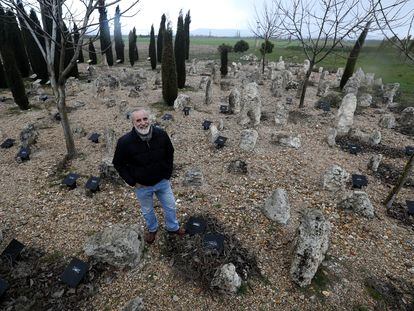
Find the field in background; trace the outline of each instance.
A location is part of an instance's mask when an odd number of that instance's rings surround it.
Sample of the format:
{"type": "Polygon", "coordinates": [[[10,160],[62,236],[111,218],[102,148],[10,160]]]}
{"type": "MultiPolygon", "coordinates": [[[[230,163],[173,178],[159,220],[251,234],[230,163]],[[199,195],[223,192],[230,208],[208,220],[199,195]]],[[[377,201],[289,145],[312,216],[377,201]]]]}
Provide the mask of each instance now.
{"type": "MultiPolygon", "coordinates": [[[[370,40],[365,42],[357,63],[356,68],[360,67],[366,72],[374,72],[376,77],[382,77],[384,83],[392,83],[396,82],[400,83],[402,96],[395,100],[405,105],[414,105],[414,64],[412,64],[402,56],[394,48],[379,48],[381,41],[375,40],[370,40]]],[[[220,37],[190,37],[190,58],[205,59],[219,59],[218,46],[224,43],[233,46],[240,38],[220,37]]],[[[268,61],[277,61],[281,55],[285,61],[302,63],[306,56],[297,41],[272,41],[275,45],[272,53],[267,55],[268,61]]],[[[325,59],[318,65],[335,72],[338,67],[344,67],[350,50],[355,42],[350,42],[343,47],[339,48],[325,59]]],[[[260,52],[255,46],[255,38],[241,38],[249,43],[250,49],[244,53],[229,53],[229,62],[235,61],[239,61],[241,56],[252,53],[260,57],[260,52]]],[[[149,38],[145,37],[139,37],[138,42],[139,50],[142,56],[148,57],[148,50],[149,38]]],[[[128,47],[127,38],[125,38],[125,46],[128,47]]]]}

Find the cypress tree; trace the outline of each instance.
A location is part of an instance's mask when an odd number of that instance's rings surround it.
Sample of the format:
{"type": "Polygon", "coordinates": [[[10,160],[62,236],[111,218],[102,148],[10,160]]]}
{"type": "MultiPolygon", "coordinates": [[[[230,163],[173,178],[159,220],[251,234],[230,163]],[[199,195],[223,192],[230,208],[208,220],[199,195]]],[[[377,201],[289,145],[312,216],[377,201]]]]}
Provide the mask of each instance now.
{"type": "MultiPolygon", "coordinates": [[[[64,23],[63,26],[63,33],[65,40],[64,45],[65,51],[64,68],[61,68],[60,71],[61,72],[68,66],[70,62],[74,55],[75,50],[74,49],[74,42],[72,37],[70,34],[68,29],[64,23]]],[[[77,64],[75,61],[74,65],[68,75],[69,76],[78,77],[79,75],[77,64]]]]}
{"type": "MultiPolygon", "coordinates": [[[[32,35],[30,35],[30,39],[27,47],[29,51],[33,54],[33,61],[31,60],[32,67],[33,71],[37,74],[37,78],[42,79],[42,83],[48,82],[49,76],[47,65],[45,59],[42,54],[38,45],[34,39],[32,35]]],[[[30,20],[31,26],[33,30],[41,30],[41,26],[34,9],[30,9],[30,20]]],[[[44,49],[45,47],[44,38],[40,32],[36,32],[36,36],[38,40],[41,44],[44,49]]]]}
{"type": "Polygon", "coordinates": [[[4,64],[4,69],[7,83],[12,93],[14,100],[21,110],[25,110],[29,108],[29,104],[21,74],[17,66],[16,56],[18,56],[14,48],[15,32],[14,34],[15,26],[12,21],[13,18],[15,23],[16,21],[14,15],[5,14],[2,8],[0,6],[0,51],[4,64]]]}
{"type": "Polygon", "coordinates": [[[186,14],[184,22],[185,40],[186,46],[185,53],[186,51],[185,58],[187,61],[189,58],[190,39],[190,22],[191,24],[190,9],[186,14]]]}
{"type": "Polygon", "coordinates": [[[173,45],[172,40],[172,28],[168,25],[166,30],[163,33],[163,41],[162,64],[162,92],[164,101],[167,105],[172,106],[177,96],[178,91],[177,86],[177,77],[175,61],[173,45]]]}
{"type": "Polygon", "coordinates": [[[7,88],[8,86],[6,80],[6,78],[2,62],[1,61],[0,59],[0,88],[7,88]]]}
{"type": "Polygon", "coordinates": [[[161,18],[161,20],[157,38],[157,58],[159,63],[161,63],[162,59],[163,47],[163,34],[165,30],[166,17],[164,13],[161,18]]]}
{"type": "Polygon", "coordinates": [[[124,63],[124,43],[122,38],[122,34],[120,20],[120,10],[118,5],[116,8],[114,22],[114,30],[115,48],[117,60],[120,60],[121,63],[124,63]]]}
{"type": "MultiPolygon", "coordinates": [[[[25,21],[29,24],[31,28],[35,31],[39,29],[40,25],[38,20],[36,14],[33,9],[30,12],[30,19],[24,9],[23,4],[19,0],[18,5],[20,11],[18,14],[18,19],[21,26],[22,32],[22,37],[26,47],[26,51],[33,71],[36,74],[37,78],[43,80],[40,82],[45,83],[48,79],[48,75],[47,66],[44,58],[35,40],[26,25],[25,21]]],[[[37,34],[37,37],[41,43],[45,42],[42,35],[37,34]]]]}
{"type": "Polygon", "coordinates": [[[90,37],[89,42],[89,47],[88,45],[89,54],[89,59],[91,60],[90,64],[95,65],[97,64],[97,58],[96,51],[92,40],[90,37]]]}
{"type": "Polygon", "coordinates": [[[227,75],[228,71],[228,48],[224,47],[220,50],[221,58],[221,64],[220,71],[222,76],[224,77],[227,75]]]}
{"type": "Polygon", "coordinates": [[[101,53],[106,55],[106,60],[108,65],[111,66],[113,65],[113,60],[112,47],[110,35],[109,27],[105,5],[105,0],[99,0],[99,4],[98,9],[100,15],[99,18],[100,37],[101,53]]]}
{"type": "Polygon", "coordinates": [[[363,30],[355,44],[348,57],[345,69],[340,82],[340,89],[344,89],[343,88],[349,79],[352,75],[360,52],[361,50],[370,27],[371,22],[369,21],[365,26],[363,30]]]}
{"type": "Polygon", "coordinates": [[[183,18],[182,11],[180,11],[177,24],[177,33],[176,31],[174,50],[176,66],[177,76],[177,86],[181,89],[185,87],[186,73],[185,62],[186,46],[186,42],[185,38],[183,18]]]}
{"type": "Polygon", "coordinates": [[[21,32],[17,23],[15,15],[12,11],[8,10],[6,14],[7,23],[9,23],[8,28],[10,32],[10,36],[9,45],[10,43],[16,60],[18,60],[17,65],[20,71],[22,77],[28,77],[30,73],[30,66],[28,58],[26,52],[21,32]]]}
{"type": "Polygon", "coordinates": [[[134,26],[133,30],[134,42],[134,60],[137,61],[139,60],[139,57],[137,43],[137,39],[136,30],[134,26]]]}
{"type": "Polygon", "coordinates": [[[155,38],[154,31],[154,27],[152,24],[150,34],[149,55],[151,64],[152,71],[153,70],[156,68],[157,60],[156,53],[155,38]]]}
{"type": "MultiPolygon", "coordinates": [[[[132,29],[129,33],[128,37],[129,47],[129,58],[131,66],[133,66],[135,62],[135,55],[136,43],[135,45],[136,38],[133,30],[132,29]]],[[[135,28],[134,29],[135,31],[135,28]]]]}
{"type": "MultiPolygon", "coordinates": [[[[74,22],[74,28],[73,26],[74,34],[74,38],[75,46],[77,46],[79,41],[80,36],[79,31],[76,24],[74,22]]],[[[78,62],[83,64],[84,60],[82,46],[79,52],[78,58],[78,62]]]]}

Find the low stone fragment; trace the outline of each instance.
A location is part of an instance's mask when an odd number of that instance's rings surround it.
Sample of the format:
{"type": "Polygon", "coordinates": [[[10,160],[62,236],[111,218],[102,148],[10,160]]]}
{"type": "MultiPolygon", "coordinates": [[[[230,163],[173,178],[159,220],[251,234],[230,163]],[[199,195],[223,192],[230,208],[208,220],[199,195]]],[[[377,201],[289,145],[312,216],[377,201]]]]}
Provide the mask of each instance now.
{"type": "Polygon", "coordinates": [[[266,217],[280,224],[285,225],[287,224],[290,218],[290,205],[288,200],[288,196],[286,190],[280,188],[273,191],[270,197],[266,200],[264,206],[263,204],[262,210],[266,217]]]}
{"type": "Polygon", "coordinates": [[[367,195],[364,191],[360,191],[356,190],[346,195],[344,199],[336,205],[338,208],[354,212],[363,216],[367,218],[374,218],[375,214],[374,209],[367,195]]]}
{"type": "Polygon", "coordinates": [[[252,129],[246,129],[241,132],[241,138],[239,147],[243,150],[248,152],[253,151],[258,137],[258,133],[256,130],[252,129]]]}
{"type": "Polygon", "coordinates": [[[186,172],[183,183],[184,186],[202,186],[204,181],[203,175],[200,169],[196,168],[193,168],[186,172]]]}
{"type": "Polygon", "coordinates": [[[143,299],[140,297],[136,297],[128,302],[122,309],[122,311],[142,311],[144,310],[144,306],[143,299]]]}
{"type": "Polygon", "coordinates": [[[368,164],[368,168],[374,172],[377,172],[379,166],[383,157],[381,154],[374,154],[370,159],[368,164]]]}
{"type": "Polygon", "coordinates": [[[211,282],[211,288],[217,288],[221,291],[225,293],[236,293],[241,285],[241,277],[237,274],[236,269],[233,263],[229,263],[224,265],[217,270],[211,282]]]}
{"type": "Polygon", "coordinates": [[[335,194],[341,191],[345,190],[346,183],[349,179],[350,175],[346,171],[346,170],[337,165],[334,165],[328,169],[325,173],[323,177],[323,189],[327,190],[335,194]]]}
{"type": "Polygon", "coordinates": [[[271,136],[271,143],[287,147],[295,148],[296,149],[300,148],[301,145],[300,136],[296,135],[296,136],[285,133],[273,133],[271,136]]]}

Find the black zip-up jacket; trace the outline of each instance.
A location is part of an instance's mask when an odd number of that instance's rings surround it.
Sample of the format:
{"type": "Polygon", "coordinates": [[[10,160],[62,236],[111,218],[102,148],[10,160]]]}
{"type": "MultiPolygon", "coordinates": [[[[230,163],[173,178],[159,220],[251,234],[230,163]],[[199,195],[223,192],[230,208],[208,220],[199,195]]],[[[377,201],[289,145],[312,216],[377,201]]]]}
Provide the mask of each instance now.
{"type": "Polygon", "coordinates": [[[125,182],[133,187],[136,183],[147,186],[152,186],[164,179],[170,179],[173,168],[173,157],[174,149],[170,139],[166,132],[159,128],[153,126],[151,140],[147,142],[141,139],[134,128],[128,133],[123,136],[118,140],[113,160],[114,166],[125,182]]]}

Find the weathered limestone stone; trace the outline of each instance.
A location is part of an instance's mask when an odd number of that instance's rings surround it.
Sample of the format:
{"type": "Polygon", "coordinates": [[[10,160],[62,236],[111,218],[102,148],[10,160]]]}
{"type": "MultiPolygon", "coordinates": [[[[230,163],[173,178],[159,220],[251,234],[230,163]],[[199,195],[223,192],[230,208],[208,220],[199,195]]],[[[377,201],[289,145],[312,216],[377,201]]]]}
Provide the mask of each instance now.
{"type": "Polygon", "coordinates": [[[372,96],[369,94],[362,94],[358,99],[357,105],[360,107],[370,107],[370,106],[372,102],[372,96]]]}
{"type": "Polygon", "coordinates": [[[247,165],[245,161],[238,159],[230,162],[230,163],[227,170],[229,173],[246,174],[247,172],[247,165]]]}
{"type": "Polygon", "coordinates": [[[345,190],[346,183],[348,180],[350,176],[344,169],[337,165],[334,165],[328,169],[325,173],[323,177],[323,189],[325,189],[329,191],[334,194],[338,194],[337,193],[345,190]]]}
{"type": "Polygon", "coordinates": [[[283,93],[285,86],[284,78],[281,72],[275,72],[277,73],[274,77],[271,87],[271,92],[274,97],[281,97],[283,93]]]}
{"type": "Polygon", "coordinates": [[[212,124],[211,123],[209,130],[210,130],[209,133],[209,138],[212,144],[213,143],[214,143],[218,136],[220,136],[220,133],[216,125],[212,124]]]}
{"type": "Polygon", "coordinates": [[[240,121],[239,121],[241,125],[247,125],[251,120],[254,126],[260,125],[261,109],[261,99],[259,93],[257,84],[254,82],[248,84],[244,87],[242,99],[242,106],[240,114],[240,121]]]}
{"type": "Polygon", "coordinates": [[[140,297],[136,297],[128,302],[123,308],[122,311],[142,311],[144,310],[144,306],[143,299],[140,297]]]}
{"type": "Polygon", "coordinates": [[[117,224],[112,227],[107,228],[102,231],[97,233],[89,238],[84,246],[84,250],[87,256],[90,256],[101,262],[107,263],[116,267],[135,267],[140,263],[142,252],[144,245],[141,229],[138,225],[131,225],[117,224]]]}
{"type": "Polygon", "coordinates": [[[322,80],[318,85],[317,96],[321,96],[322,97],[327,95],[329,91],[330,87],[330,81],[326,80],[322,80]]]}
{"type": "Polygon", "coordinates": [[[210,284],[212,288],[217,288],[221,291],[227,293],[236,293],[241,285],[241,277],[237,274],[236,269],[233,263],[229,263],[224,265],[219,269],[215,273],[213,279],[210,284]]]}
{"type": "Polygon", "coordinates": [[[230,92],[229,99],[229,109],[231,113],[235,113],[236,114],[240,113],[240,93],[238,89],[236,88],[235,88],[230,92]]]}
{"type": "Polygon", "coordinates": [[[401,116],[398,120],[399,127],[401,131],[405,133],[410,135],[414,135],[414,107],[407,107],[401,112],[401,116]]]}
{"type": "Polygon", "coordinates": [[[271,143],[287,147],[295,148],[296,149],[300,148],[301,144],[300,138],[299,135],[295,136],[285,133],[273,133],[271,136],[271,143]]]}
{"type": "Polygon", "coordinates": [[[350,78],[349,78],[343,89],[344,94],[352,94],[357,95],[360,84],[358,80],[353,76],[350,78]]]}
{"type": "Polygon", "coordinates": [[[381,162],[383,157],[382,154],[374,154],[370,159],[368,164],[368,168],[374,172],[377,172],[379,166],[381,162]]]}
{"type": "Polygon", "coordinates": [[[219,67],[217,65],[213,65],[212,70],[212,75],[213,83],[217,85],[221,84],[220,83],[220,79],[221,80],[219,67]]]}
{"type": "Polygon", "coordinates": [[[207,84],[207,81],[211,79],[210,78],[205,76],[203,76],[200,81],[199,85],[199,89],[205,89],[207,84]]]}
{"type": "Polygon", "coordinates": [[[386,105],[393,103],[393,100],[400,86],[400,84],[398,83],[392,83],[390,84],[386,84],[385,87],[383,96],[383,100],[386,105]]]}
{"type": "Polygon", "coordinates": [[[212,102],[212,92],[211,79],[208,79],[206,84],[206,88],[204,104],[206,105],[210,105],[212,102]]]}
{"type": "Polygon", "coordinates": [[[183,183],[184,186],[202,186],[204,181],[203,175],[200,169],[196,168],[193,168],[186,172],[183,183]]]}
{"type": "Polygon", "coordinates": [[[285,61],[284,63],[283,58],[284,57],[280,56],[279,60],[276,64],[276,70],[280,70],[279,71],[285,70],[285,61]]]}
{"type": "Polygon", "coordinates": [[[338,208],[350,211],[354,211],[354,212],[363,216],[367,218],[374,218],[375,214],[374,209],[366,193],[362,191],[358,191],[356,190],[349,194],[347,194],[343,200],[337,204],[338,208]]]}
{"type": "Polygon", "coordinates": [[[231,81],[227,80],[221,80],[220,85],[221,92],[222,91],[229,91],[234,85],[231,81]]]}
{"type": "Polygon", "coordinates": [[[379,126],[382,128],[390,129],[395,128],[396,124],[396,120],[394,116],[391,114],[387,114],[382,116],[379,122],[379,126]]]}
{"type": "Polygon", "coordinates": [[[330,147],[334,147],[336,145],[336,141],[337,131],[335,128],[330,128],[328,129],[327,138],[327,142],[330,147]]]}
{"type": "Polygon", "coordinates": [[[291,276],[293,281],[301,287],[306,286],[310,284],[324,258],[329,246],[329,239],[331,228],[330,222],[326,220],[323,214],[320,210],[310,209],[304,212],[299,226],[297,232],[295,244],[295,250],[293,256],[293,260],[290,271],[291,276]]]}
{"type": "Polygon", "coordinates": [[[253,151],[258,137],[258,133],[256,130],[252,129],[246,129],[241,132],[241,138],[239,147],[243,150],[248,152],[253,151]]]}
{"type": "Polygon", "coordinates": [[[280,224],[285,225],[287,224],[290,218],[290,205],[288,200],[288,196],[286,190],[280,188],[273,191],[270,197],[266,200],[264,206],[263,204],[262,210],[266,217],[280,224]]]}
{"type": "Polygon", "coordinates": [[[276,102],[275,116],[275,125],[278,126],[284,126],[288,123],[289,111],[288,107],[282,102],[276,102]]]}
{"type": "Polygon", "coordinates": [[[179,94],[175,100],[174,103],[174,110],[177,111],[182,111],[184,107],[189,106],[191,102],[191,99],[189,95],[183,94],[179,94]]]}
{"type": "Polygon", "coordinates": [[[338,118],[338,124],[337,126],[338,134],[347,134],[349,130],[353,124],[354,120],[354,113],[356,109],[357,99],[355,95],[351,93],[346,95],[343,99],[337,114],[338,118]]]}
{"type": "Polygon", "coordinates": [[[374,130],[371,134],[364,132],[357,128],[352,128],[349,132],[349,136],[353,138],[357,139],[365,143],[372,145],[376,145],[380,143],[382,138],[381,134],[378,130],[374,130]]]}
{"type": "Polygon", "coordinates": [[[39,134],[34,124],[27,124],[22,130],[20,134],[21,146],[26,148],[36,144],[39,134]]]}

